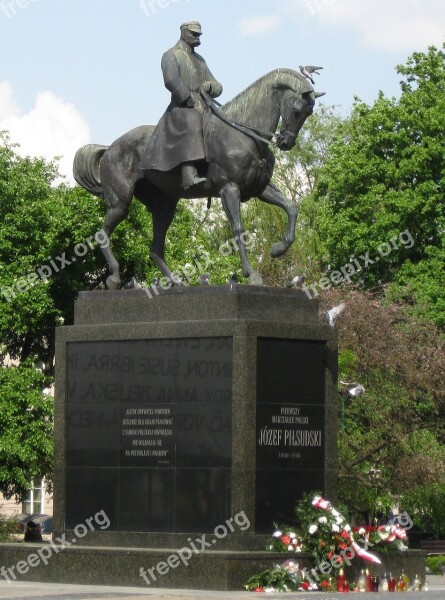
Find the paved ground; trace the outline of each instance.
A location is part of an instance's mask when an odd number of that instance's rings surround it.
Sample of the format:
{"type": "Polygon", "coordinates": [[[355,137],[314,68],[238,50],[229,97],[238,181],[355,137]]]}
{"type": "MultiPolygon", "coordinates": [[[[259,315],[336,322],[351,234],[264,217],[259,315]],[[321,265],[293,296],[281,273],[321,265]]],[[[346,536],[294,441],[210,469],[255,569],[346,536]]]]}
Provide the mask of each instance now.
{"type": "MultiPolygon", "coordinates": [[[[67,600],[105,600],[109,599],[136,600],[143,598],[147,600],[188,600],[192,599],[203,600],[242,600],[254,595],[247,592],[226,592],[200,591],[110,587],[17,582],[9,583],[0,580],[0,599],[25,600],[31,598],[38,600],[53,600],[57,598],[67,600]]],[[[427,580],[429,585],[429,591],[409,592],[407,596],[408,600],[445,600],[445,577],[435,576],[429,576],[427,580]]],[[[306,600],[314,599],[335,600],[345,598],[344,594],[334,593],[312,592],[308,593],[299,592],[286,594],[267,594],[267,598],[273,599],[306,600]]],[[[388,599],[388,593],[378,593],[370,594],[359,594],[360,599],[369,597],[371,600],[388,599]]],[[[352,594],[351,598],[358,594],[352,594]]]]}

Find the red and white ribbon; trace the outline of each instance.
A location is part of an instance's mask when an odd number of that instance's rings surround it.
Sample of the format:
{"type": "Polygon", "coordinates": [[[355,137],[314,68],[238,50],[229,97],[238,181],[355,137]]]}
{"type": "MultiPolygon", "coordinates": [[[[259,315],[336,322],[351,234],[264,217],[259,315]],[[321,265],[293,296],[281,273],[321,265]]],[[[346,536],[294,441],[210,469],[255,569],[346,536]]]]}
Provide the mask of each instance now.
{"type": "Polygon", "coordinates": [[[405,529],[400,527],[396,524],[392,525],[386,527],[382,526],[377,529],[380,531],[388,534],[384,541],[393,542],[396,538],[401,539],[407,539],[407,534],[405,529]]]}
{"type": "Polygon", "coordinates": [[[312,501],[313,506],[330,513],[335,517],[342,520],[345,524],[342,529],[348,534],[348,539],[357,556],[359,556],[364,559],[373,563],[381,564],[380,558],[360,547],[354,540],[352,535],[351,528],[344,518],[337,510],[333,508],[329,501],[326,500],[319,496],[316,496],[312,501]]]}

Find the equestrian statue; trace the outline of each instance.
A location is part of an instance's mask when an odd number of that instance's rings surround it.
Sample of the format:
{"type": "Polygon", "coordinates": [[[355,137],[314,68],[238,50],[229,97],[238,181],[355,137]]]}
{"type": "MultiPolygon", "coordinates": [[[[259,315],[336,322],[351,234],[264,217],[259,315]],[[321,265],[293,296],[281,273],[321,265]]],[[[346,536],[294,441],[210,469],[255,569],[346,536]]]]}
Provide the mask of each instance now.
{"type": "MultiPolygon", "coordinates": [[[[140,126],[124,134],[109,146],[90,144],[78,149],[74,159],[74,176],[79,185],[105,201],[106,213],[103,229],[110,239],[115,228],[126,218],[133,196],[142,202],[153,215],[153,235],[150,256],[164,276],[176,281],[165,261],[165,239],[180,199],[220,198],[240,253],[243,274],[251,284],[262,284],[261,276],[251,267],[243,240],[244,227],[241,218],[241,203],[255,197],[269,204],[281,207],[287,214],[288,220],[283,240],[272,245],[272,257],[282,256],[294,241],[297,209],[271,182],[275,158],[269,147],[273,141],[279,150],[288,151],[294,146],[297,136],[307,117],[312,114],[316,97],[324,95],[315,91],[305,76],[290,69],[277,69],[263,76],[223,106],[214,99],[222,93],[222,86],[211,73],[205,61],[194,49],[200,45],[201,25],[193,20],[180,26],[181,35],[177,44],[163,55],[161,63],[165,86],[171,93],[171,102],[157,126],[140,126]],[[280,120],[281,130],[275,133],[280,120]]],[[[109,247],[102,247],[110,272],[106,282],[109,289],[119,288],[121,284],[118,261],[109,247]]]]}

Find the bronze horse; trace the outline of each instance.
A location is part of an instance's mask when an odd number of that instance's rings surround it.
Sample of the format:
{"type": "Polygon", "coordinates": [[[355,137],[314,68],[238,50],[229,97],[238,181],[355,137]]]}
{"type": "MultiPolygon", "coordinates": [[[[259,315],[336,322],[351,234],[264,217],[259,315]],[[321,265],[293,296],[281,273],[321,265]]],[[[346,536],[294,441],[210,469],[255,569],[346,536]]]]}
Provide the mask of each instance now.
{"type": "MultiPolygon", "coordinates": [[[[241,218],[240,204],[255,196],[267,203],[281,207],[287,213],[288,221],[283,240],[272,245],[272,257],[282,256],[294,240],[297,208],[270,182],[274,165],[274,157],[269,146],[281,118],[282,128],[276,139],[276,147],[287,152],[294,146],[297,136],[307,117],[312,114],[317,93],[302,75],[290,69],[277,69],[262,77],[218,110],[214,105],[209,108],[204,133],[207,162],[200,166],[208,181],[186,192],[181,188],[181,171],[179,167],[169,172],[153,171],[144,172],[139,167],[142,155],[154,130],[154,126],[140,126],[123,135],[109,146],[87,145],[77,151],[74,161],[74,176],[77,182],[88,191],[104,199],[107,207],[103,229],[109,238],[118,224],[126,218],[131,200],[136,196],[152,214],[154,232],[150,255],[164,276],[171,278],[172,274],[164,260],[166,234],[172,222],[179,199],[219,197],[232,228],[233,236],[239,246],[243,272],[252,284],[262,284],[260,275],[254,271],[249,262],[242,235],[244,230],[241,218]]],[[[110,288],[119,288],[121,283],[118,263],[110,246],[102,249],[111,272],[106,284],[110,288]]]]}

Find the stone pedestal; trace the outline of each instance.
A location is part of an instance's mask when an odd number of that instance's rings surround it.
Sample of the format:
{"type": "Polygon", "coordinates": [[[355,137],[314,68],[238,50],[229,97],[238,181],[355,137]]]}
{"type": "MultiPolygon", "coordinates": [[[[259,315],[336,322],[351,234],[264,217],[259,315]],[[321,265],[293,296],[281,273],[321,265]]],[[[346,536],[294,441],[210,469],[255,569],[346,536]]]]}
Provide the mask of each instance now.
{"type": "MultiPolygon", "coordinates": [[[[335,502],[337,417],[336,396],[337,345],[334,331],[319,318],[317,302],[298,290],[238,285],[216,287],[176,288],[150,298],[141,290],[82,293],[75,305],[75,326],[58,328],[56,358],[56,448],[54,510],[57,536],[63,535],[77,546],[64,552],[98,551],[98,547],[120,548],[124,558],[139,548],[166,558],[182,548],[191,548],[196,567],[174,566],[150,584],[165,587],[206,587],[210,589],[234,589],[245,579],[247,563],[251,575],[264,568],[266,557],[261,551],[273,530],[273,522],[293,523],[295,503],[303,492],[317,489],[335,502]],[[221,579],[227,560],[231,565],[230,577],[221,579]],[[195,574],[199,564],[206,564],[206,576],[195,574]]],[[[125,585],[146,585],[137,570],[131,567],[133,575],[126,574],[125,585]]],[[[270,554],[270,566],[277,558],[270,554]]]]}

